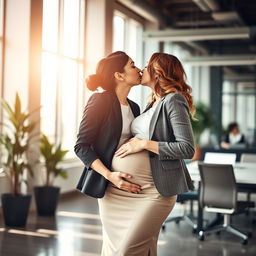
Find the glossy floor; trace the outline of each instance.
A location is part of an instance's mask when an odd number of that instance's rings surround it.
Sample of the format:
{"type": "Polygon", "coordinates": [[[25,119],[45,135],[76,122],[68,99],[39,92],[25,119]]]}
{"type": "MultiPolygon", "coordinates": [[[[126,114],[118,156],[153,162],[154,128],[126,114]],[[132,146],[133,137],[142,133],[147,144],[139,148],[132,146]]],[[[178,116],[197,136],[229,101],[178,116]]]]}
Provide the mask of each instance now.
{"type": "MultiPolygon", "coordinates": [[[[30,214],[26,228],[6,228],[3,223],[3,219],[0,215],[0,256],[99,256],[102,241],[100,220],[99,218],[96,200],[88,198],[75,191],[70,197],[61,198],[56,217],[38,217],[34,211],[30,214]]],[[[193,256],[197,255],[204,256],[225,256],[256,255],[256,225],[252,225],[252,216],[248,216],[242,215],[233,217],[233,223],[253,230],[254,237],[250,239],[248,245],[244,246],[239,243],[239,239],[229,234],[213,235],[207,236],[204,242],[198,241],[196,236],[192,234],[190,226],[183,221],[178,225],[172,222],[168,224],[165,231],[161,231],[158,244],[158,256],[193,256]]],[[[177,203],[172,215],[178,215],[181,211],[181,207],[177,203]]]]}

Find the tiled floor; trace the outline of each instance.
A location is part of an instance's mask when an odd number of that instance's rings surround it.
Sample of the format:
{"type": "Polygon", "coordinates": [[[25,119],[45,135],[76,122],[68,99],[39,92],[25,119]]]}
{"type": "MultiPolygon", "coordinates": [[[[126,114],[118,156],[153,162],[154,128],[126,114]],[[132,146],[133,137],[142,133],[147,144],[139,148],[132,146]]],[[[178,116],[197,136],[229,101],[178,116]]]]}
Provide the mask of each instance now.
{"type": "MultiPolygon", "coordinates": [[[[30,214],[26,228],[8,228],[4,227],[2,215],[0,218],[0,256],[99,256],[102,241],[101,232],[101,226],[97,206],[97,201],[86,197],[76,191],[71,197],[67,198],[62,198],[59,205],[56,217],[38,217],[34,211],[30,214]]],[[[186,223],[181,221],[179,225],[172,222],[168,224],[165,231],[161,231],[158,246],[158,256],[193,256],[197,255],[204,256],[236,256],[245,255],[256,256],[256,224],[252,225],[252,218],[242,215],[234,217],[234,223],[244,227],[253,229],[254,237],[250,239],[248,245],[244,246],[239,243],[239,239],[229,234],[213,235],[208,236],[204,242],[198,241],[196,236],[192,234],[191,227],[186,223]]],[[[176,215],[180,213],[181,207],[177,204],[172,214],[176,215]]]]}

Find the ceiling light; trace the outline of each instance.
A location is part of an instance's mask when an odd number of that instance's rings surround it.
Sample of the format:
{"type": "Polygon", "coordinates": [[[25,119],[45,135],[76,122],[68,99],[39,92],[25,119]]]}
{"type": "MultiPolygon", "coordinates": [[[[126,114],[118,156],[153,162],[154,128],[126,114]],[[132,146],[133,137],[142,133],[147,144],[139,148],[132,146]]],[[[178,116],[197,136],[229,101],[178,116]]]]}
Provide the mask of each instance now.
{"type": "Polygon", "coordinates": [[[193,66],[232,66],[251,65],[256,65],[256,55],[218,55],[216,56],[209,56],[191,57],[182,59],[182,63],[187,64],[193,66]]]}
{"type": "Polygon", "coordinates": [[[216,12],[212,13],[212,16],[215,20],[220,21],[229,21],[227,22],[233,21],[237,21],[241,22],[242,20],[239,14],[235,11],[232,11],[228,12],[216,12]]]}
{"type": "Polygon", "coordinates": [[[186,41],[194,41],[211,40],[215,40],[238,39],[243,39],[250,38],[250,32],[252,32],[255,30],[245,27],[240,27],[236,28],[223,28],[201,29],[182,29],[162,30],[148,31],[144,32],[144,40],[148,41],[149,40],[166,42],[167,41],[171,42],[186,41]]]}
{"type": "Polygon", "coordinates": [[[217,2],[214,0],[203,0],[206,5],[213,11],[218,11],[220,8],[218,2],[217,2]]]}
{"type": "Polygon", "coordinates": [[[209,12],[210,10],[210,9],[206,3],[202,0],[193,0],[193,1],[201,10],[205,12],[209,12]]]}

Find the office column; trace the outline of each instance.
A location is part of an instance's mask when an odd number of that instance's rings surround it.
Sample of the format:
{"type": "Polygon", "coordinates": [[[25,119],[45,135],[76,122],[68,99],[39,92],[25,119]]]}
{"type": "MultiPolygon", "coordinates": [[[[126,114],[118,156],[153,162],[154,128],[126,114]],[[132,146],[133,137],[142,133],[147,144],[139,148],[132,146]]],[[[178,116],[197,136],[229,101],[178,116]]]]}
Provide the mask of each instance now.
{"type": "MultiPolygon", "coordinates": [[[[42,44],[42,33],[43,11],[43,0],[30,0],[30,23],[29,60],[29,71],[28,106],[29,111],[33,110],[40,106],[41,90],[41,66],[42,44]]],[[[33,133],[33,138],[28,153],[28,160],[33,169],[34,173],[34,178],[28,176],[28,193],[33,195],[33,190],[34,186],[39,185],[41,181],[42,170],[41,166],[39,162],[40,154],[39,146],[40,130],[40,111],[36,111],[30,118],[30,122],[38,122],[33,133]]],[[[32,208],[35,207],[33,199],[32,204],[32,208]]]]}
{"type": "Polygon", "coordinates": [[[215,129],[218,140],[220,142],[222,134],[222,94],[223,74],[222,67],[211,67],[210,70],[210,104],[213,115],[213,116],[215,123],[215,129]]]}
{"type": "Polygon", "coordinates": [[[112,52],[113,23],[113,12],[114,0],[87,0],[86,8],[86,12],[85,45],[85,68],[86,74],[94,73],[97,62],[108,54],[112,52]]]}

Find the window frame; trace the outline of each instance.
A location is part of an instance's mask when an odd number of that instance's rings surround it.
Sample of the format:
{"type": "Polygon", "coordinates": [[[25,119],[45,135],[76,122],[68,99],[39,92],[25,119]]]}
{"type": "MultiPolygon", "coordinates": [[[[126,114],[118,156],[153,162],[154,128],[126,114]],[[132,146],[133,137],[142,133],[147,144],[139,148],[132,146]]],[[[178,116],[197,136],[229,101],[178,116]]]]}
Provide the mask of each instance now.
{"type": "MultiPolygon", "coordinates": [[[[79,27],[77,36],[77,47],[78,45],[77,57],[73,57],[63,54],[63,49],[64,41],[63,43],[64,33],[64,3],[65,0],[57,0],[58,9],[57,26],[58,33],[57,40],[57,50],[47,50],[42,45],[42,54],[47,53],[57,58],[57,65],[61,67],[65,61],[73,62],[76,68],[76,75],[75,77],[76,81],[74,90],[75,90],[76,98],[74,102],[76,102],[75,111],[75,128],[73,132],[72,136],[76,136],[79,125],[80,115],[82,112],[86,92],[84,86],[80,86],[83,80],[85,73],[85,43],[86,7],[86,0],[79,0],[78,6],[79,4],[78,10],[79,14],[78,21],[79,27]]],[[[49,135],[51,140],[52,138],[54,143],[63,142],[64,139],[63,134],[63,113],[62,113],[64,102],[62,102],[62,93],[61,89],[62,83],[62,77],[63,71],[60,72],[56,71],[55,95],[56,93],[55,102],[55,113],[54,134],[49,135]]],[[[67,156],[67,160],[73,160],[76,158],[71,148],[64,148],[69,150],[70,155],[67,156]]],[[[42,125],[40,128],[41,132],[44,132],[42,125]]],[[[41,92],[43,89],[41,87],[41,92]]],[[[43,77],[43,71],[42,74],[43,77]]]]}

